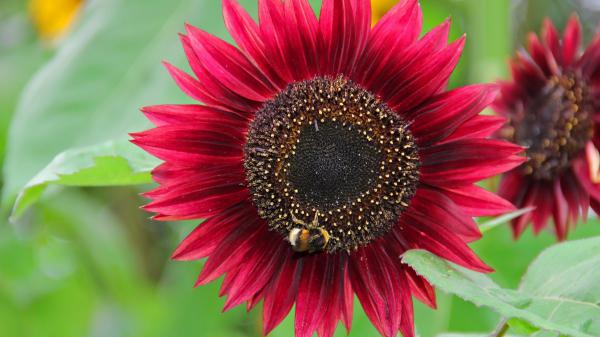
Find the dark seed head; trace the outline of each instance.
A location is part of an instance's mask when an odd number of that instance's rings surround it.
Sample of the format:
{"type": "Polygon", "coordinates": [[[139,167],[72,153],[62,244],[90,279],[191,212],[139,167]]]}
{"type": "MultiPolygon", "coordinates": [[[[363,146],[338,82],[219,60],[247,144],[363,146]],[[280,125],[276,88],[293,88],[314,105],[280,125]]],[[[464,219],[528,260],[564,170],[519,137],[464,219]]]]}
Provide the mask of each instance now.
{"type": "Polygon", "coordinates": [[[573,158],[581,153],[592,136],[593,132],[593,126],[590,96],[585,82],[576,74],[567,74],[559,76],[555,76],[550,79],[544,88],[527,103],[523,111],[511,120],[511,125],[514,132],[513,140],[526,148],[526,152],[529,159],[523,166],[524,173],[530,175],[535,179],[542,180],[552,180],[569,168],[573,158]]]}
{"type": "Polygon", "coordinates": [[[286,237],[290,230],[298,226],[290,214],[309,225],[318,211],[318,226],[329,233],[330,239],[326,251],[350,250],[366,244],[388,232],[394,226],[414,195],[417,187],[419,159],[413,137],[404,121],[374,96],[357,85],[343,78],[316,78],[311,80],[292,84],[259,111],[250,126],[245,149],[245,167],[247,182],[259,214],[268,222],[270,229],[286,237]]]}
{"type": "Polygon", "coordinates": [[[291,158],[287,177],[292,185],[298,190],[297,197],[300,201],[328,207],[335,207],[358,197],[375,183],[381,162],[384,158],[383,154],[374,143],[362,135],[359,130],[350,125],[345,126],[341,123],[327,120],[323,123],[316,120],[311,124],[302,127],[298,141],[295,147],[295,153],[291,158]]]}

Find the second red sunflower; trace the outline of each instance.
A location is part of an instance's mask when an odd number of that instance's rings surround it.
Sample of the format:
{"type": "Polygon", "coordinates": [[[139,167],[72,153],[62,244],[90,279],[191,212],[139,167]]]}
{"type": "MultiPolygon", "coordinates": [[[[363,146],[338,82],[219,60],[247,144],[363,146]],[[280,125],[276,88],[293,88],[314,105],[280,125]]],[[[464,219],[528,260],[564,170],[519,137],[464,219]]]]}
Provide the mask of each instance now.
{"type": "Polygon", "coordinates": [[[580,217],[586,218],[590,205],[596,212],[600,211],[600,165],[598,124],[600,107],[600,36],[596,35],[585,51],[581,51],[581,27],[577,17],[572,15],[561,37],[550,20],[545,21],[540,39],[535,33],[530,33],[528,51],[519,51],[511,63],[513,81],[501,83],[501,94],[495,103],[495,109],[510,120],[510,124],[501,132],[504,137],[525,147],[528,161],[521,166],[505,174],[500,185],[499,193],[520,208],[534,207],[534,210],[512,221],[514,236],[519,237],[529,223],[533,223],[533,229],[536,234],[548,225],[549,219],[553,220],[553,231],[559,240],[564,240],[570,227],[574,225],[580,217]]]}

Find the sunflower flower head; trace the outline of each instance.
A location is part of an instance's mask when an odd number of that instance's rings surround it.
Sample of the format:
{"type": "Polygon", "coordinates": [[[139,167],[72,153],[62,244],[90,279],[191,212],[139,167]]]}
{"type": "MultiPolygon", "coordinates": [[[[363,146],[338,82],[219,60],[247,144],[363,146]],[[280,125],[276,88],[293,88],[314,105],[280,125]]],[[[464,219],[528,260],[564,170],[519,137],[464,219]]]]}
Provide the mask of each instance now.
{"type": "Polygon", "coordinates": [[[541,38],[531,32],[528,39],[528,49],[518,52],[511,62],[513,80],[501,83],[501,94],[493,106],[498,112],[509,119],[509,125],[500,132],[502,136],[525,147],[528,160],[523,165],[503,175],[499,193],[519,207],[536,207],[533,211],[512,221],[514,236],[518,237],[529,223],[533,223],[534,234],[540,232],[552,218],[554,226],[553,230],[559,240],[565,240],[569,227],[575,224],[580,216],[585,218],[591,205],[594,210],[600,210],[599,159],[597,147],[600,143],[596,133],[598,119],[596,115],[600,108],[598,97],[600,42],[600,35],[596,36],[585,51],[581,51],[581,28],[577,15],[572,15],[561,37],[553,24],[548,18],[543,25],[541,38]]]}
{"type": "Polygon", "coordinates": [[[227,296],[225,310],[244,303],[250,309],[262,300],[264,333],[269,334],[295,306],[295,336],[332,336],[339,320],[350,330],[355,294],[373,324],[383,336],[414,336],[412,295],[435,308],[434,288],[400,259],[407,249],[422,248],[475,271],[491,271],[466,245],[481,236],[472,216],[499,214],[515,209],[510,203],[474,185],[478,181],[522,164],[521,147],[489,137],[503,125],[504,118],[478,115],[495,98],[496,85],[474,85],[447,91],[447,82],[463,50],[464,38],[448,43],[449,20],[421,37],[421,11],[417,0],[400,1],[372,29],[370,0],[324,0],[319,19],[306,0],[259,0],[258,25],[235,0],[223,0],[223,12],[226,25],[238,48],[188,24],[181,39],[193,76],[167,63],[166,67],[183,92],[202,103],[187,105],[161,105],[142,108],[156,128],[133,135],[133,142],[165,162],[152,172],[160,186],[146,195],[153,200],[145,208],[159,220],[206,219],[178,247],[172,257],[179,260],[207,259],[196,284],[206,284],[225,274],[220,294],[227,296]]]}

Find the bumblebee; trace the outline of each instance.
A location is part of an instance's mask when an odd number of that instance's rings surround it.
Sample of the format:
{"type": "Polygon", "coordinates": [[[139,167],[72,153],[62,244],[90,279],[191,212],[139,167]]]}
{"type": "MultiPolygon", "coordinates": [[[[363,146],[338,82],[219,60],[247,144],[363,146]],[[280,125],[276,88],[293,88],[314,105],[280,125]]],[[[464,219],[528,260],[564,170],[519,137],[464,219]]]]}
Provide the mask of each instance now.
{"type": "Polygon", "coordinates": [[[289,232],[288,239],[291,244],[294,251],[303,253],[304,252],[313,253],[323,251],[326,247],[330,239],[329,233],[323,228],[319,227],[318,216],[318,212],[316,212],[313,221],[309,224],[295,217],[293,213],[291,214],[293,223],[303,226],[294,228],[289,232]]]}

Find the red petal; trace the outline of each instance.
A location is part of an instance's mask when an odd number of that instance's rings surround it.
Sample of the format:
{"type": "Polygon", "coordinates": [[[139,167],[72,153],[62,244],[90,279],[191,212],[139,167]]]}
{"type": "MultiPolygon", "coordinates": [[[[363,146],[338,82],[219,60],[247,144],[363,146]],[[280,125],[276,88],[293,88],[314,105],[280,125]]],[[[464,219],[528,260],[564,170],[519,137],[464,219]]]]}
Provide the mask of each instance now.
{"type": "Polygon", "coordinates": [[[331,305],[329,296],[331,288],[335,287],[333,276],[337,267],[333,263],[332,258],[323,254],[318,254],[304,257],[304,265],[302,278],[303,282],[299,285],[296,302],[295,323],[295,337],[310,337],[315,332],[320,321],[328,310],[328,306],[331,305]]]}
{"type": "Polygon", "coordinates": [[[248,99],[260,102],[270,98],[276,91],[276,90],[265,75],[257,68],[235,47],[197,28],[190,25],[186,25],[186,29],[188,33],[190,44],[203,67],[211,72],[221,84],[230,90],[248,99]]]}
{"type": "Polygon", "coordinates": [[[443,188],[444,193],[454,201],[458,205],[462,208],[465,213],[471,216],[483,216],[496,215],[514,211],[516,210],[512,204],[506,200],[476,185],[468,185],[454,188],[443,188]]]}
{"type": "Polygon", "coordinates": [[[366,43],[370,26],[370,6],[363,0],[325,0],[323,3],[320,16],[319,35],[322,46],[321,57],[321,71],[326,74],[332,75],[343,74],[349,74],[355,66],[359,55],[361,55],[366,43]]]}
{"type": "Polygon", "coordinates": [[[285,17],[283,3],[279,0],[258,0],[258,12],[260,27],[260,34],[261,38],[264,42],[267,59],[274,67],[281,77],[287,82],[291,82],[294,80],[293,71],[294,65],[291,61],[286,59],[287,43],[285,33],[285,17]]]}
{"type": "Polygon", "coordinates": [[[155,200],[163,198],[172,198],[188,193],[216,187],[224,187],[237,185],[240,186],[244,184],[245,177],[243,167],[237,166],[229,166],[206,169],[190,170],[183,174],[177,171],[178,175],[174,174],[165,182],[163,182],[161,186],[143,194],[144,196],[155,200]]]}
{"type": "Polygon", "coordinates": [[[221,275],[240,265],[245,258],[247,253],[253,246],[257,238],[266,234],[267,229],[262,220],[255,217],[255,219],[248,219],[247,222],[239,223],[237,228],[224,239],[217,247],[207,260],[196,282],[196,286],[206,284],[217,278],[221,275]]]}
{"type": "Polygon", "coordinates": [[[407,291],[409,288],[403,273],[397,273],[397,271],[388,269],[394,264],[391,260],[380,246],[376,245],[372,245],[361,249],[351,257],[351,275],[353,286],[366,314],[377,329],[383,336],[390,337],[396,336],[401,323],[402,311],[402,303],[406,298],[410,299],[410,295],[407,291]]]}
{"type": "MultiPolygon", "coordinates": [[[[539,186],[538,182],[532,182],[526,187],[522,187],[524,194],[522,202],[519,203],[515,202],[516,205],[520,208],[536,207],[536,203],[539,186]]],[[[519,238],[532,218],[535,211],[535,209],[517,218],[512,220],[511,223],[513,230],[513,236],[515,239],[519,238]]]]}
{"type": "Polygon", "coordinates": [[[421,33],[422,19],[422,15],[420,5],[417,0],[400,1],[381,18],[373,28],[370,34],[369,43],[372,48],[380,48],[385,49],[385,46],[392,46],[401,45],[405,46],[414,43],[421,33]]]}
{"type": "Polygon", "coordinates": [[[578,54],[582,36],[581,29],[581,25],[578,18],[577,14],[572,14],[568,22],[563,35],[563,66],[568,67],[574,62],[578,54]]]}
{"type": "Polygon", "coordinates": [[[160,159],[189,167],[213,160],[218,162],[241,163],[243,152],[244,137],[241,130],[225,125],[216,125],[208,123],[197,123],[199,124],[174,125],[164,126],[131,135],[134,139],[130,141],[160,159]]]}
{"type": "Polygon", "coordinates": [[[554,182],[553,191],[554,200],[553,207],[553,217],[555,229],[556,234],[559,241],[565,240],[568,229],[568,220],[569,216],[568,211],[568,203],[563,192],[561,188],[560,179],[554,182]]]}
{"type": "Polygon", "coordinates": [[[152,178],[158,183],[164,186],[179,185],[186,184],[186,177],[197,174],[200,175],[204,174],[212,176],[220,175],[224,172],[239,172],[243,175],[243,169],[240,161],[232,164],[223,164],[216,162],[206,163],[205,164],[191,167],[179,166],[172,163],[163,163],[154,169],[152,171],[152,178]]]}
{"type": "Polygon", "coordinates": [[[541,35],[546,47],[551,51],[553,56],[556,63],[560,64],[562,56],[560,53],[560,46],[559,35],[552,21],[548,18],[546,18],[543,23],[541,35]]]}
{"type": "Polygon", "coordinates": [[[185,125],[191,123],[200,123],[206,121],[212,124],[226,124],[236,126],[240,129],[245,129],[245,121],[248,115],[242,115],[201,105],[189,105],[159,105],[143,107],[141,110],[146,116],[151,121],[157,126],[161,126],[173,124],[185,125]]]}
{"type": "Polygon", "coordinates": [[[457,141],[438,145],[423,149],[420,152],[422,166],[421,171],[421,181],[437,186],[454,186],[471,184],[483,179],[511,169],[519,165],[527,159],[514,154],[521,152],[522,148],[513,144],[499,140],[477,139],[457,141]]]}
{"type": "Polygon", "coordinates": [[[244,187],[232,185],[230,186],[221,186],[189,191],[178,196],[161,196],[161,198],[148,204],[143,207],[146,211],[158,213],[160,215],[155,219],[167,221],[163,216],[167,216],[170,220],[174,217],[181,219],[198,219],[210,217],[220,213],[235,204],[249,199],[249,191],[244,187]]]}
{"type": "Polygon", "coordinates": [[[404,75],[402,80],[397,79],[391,82],[380,91],[382,97],[388,104],[392,108],[402,114],[429,98],[445,86],[457,63],[462,53],[465,40],[464,36],[457,41],[449,45],[445,48],[414,65],[404,75]]]}
{"type": "Polygon", "coordinates": [[[318,55],[318,22],[314,12],[307,0],[293,0],[284,2],[285,10],[285,22],[284,26],[286,35],[287,46],[286,53],[286,58],[290,59],[292,64],[295,65],[292,69],[295,80],[301,80],[313,77],[317,74],[319,66],[318,55]]]}
{"type": "Polygon", "coordinates": [[[457,206],[452,200],[441,191],[428,188],[424,186],[418,189],[417,193],[411,202],[411,207],[424,214],[428,214],[433,221],[444,224],[447,229],[459,236],[466,242],[470,242],[481,238],[481,234],[478,227],[471,217],[464,213],[462,209],[457,206]]]}
{"type": "Polygon", "coordinates": [[[596,33],[593,39],[588,45],[583,54],[576,63],[576,67],[580,67],[583,74],[592,74],[592,80],[597,81],[599,75],[597,70],[600,68],[600,34],[596,33]]]}
{"type": "Polygon", "coordinates": [[[590,164],[585,157],[585,156],[572,160],[573,171],[579,182],[585,189],[589,193],[591,197],[597,200],[600,200],[600,183],[593,182],[590,176],[590,164]]]}
{"type": "Polygon", "coordinates": [[[595,200],[591,200],[590,203],[590,205],[593,210],[597,215],[600,214],[600,202],[599,202],[595,200]]]}
{"type": "Polygon", "coordinates": [[[279,274],[274,277],[265,294],[263,309],[263,331],[264,335],[268,335],[287,315],[291,309],[294,303],[300,282],[303,277],[302,268],[303,270],[303,259],[297,259],[293,257],[289,251],[285,255],[285,263],[279,274]]]}
{"type": "Polygon", "coordinates": [[[395,236],[399,243],[409,246],[411,248],[418,248],[427,250],[440,257],[470,269],[481,272],[490,272],[494,271],[477,257],[477,256],[458,236],[446,229],[444,225],[439,223],[435,223],[427,216],[412,210],[404,212],[400,225],[394,230],[395,236]]]}
{"type": "Polygon", "coordinates": [[[586,219],[588,206],[590,203],[589,195],[574,176],[572,172],[568,172],[561,178],[561,188],[569,205],[568,209],[570,217],[570,223],[576,224],[580,215],[586,219]]]}
{"type": "Polygon", "coordinates": [[[458,127],[478,114],[493,101],[497,93],[497,86],[493,85],[472,85],[443,93],[431,99],[431,103],[425,105],[415,113],[410,116],[415,119],[411,126],[411,130],[416,137],[419,145],[426,146],[432,143],[437,142],[453,133],[458,127]]]}
{"type": "Polygon", "coordinates": [[[256,307],[257,304],[264,298],[264,294],[266,290],[266,287],[264,287],[264,288],[257,292],[255,294],[251,299],[247,301],[246,307],[246,311],[249,312],[256,307]]]}
{"type": "MultiPolygon", "coordinates": [[[[513,79],[513,85],[519,88],[522,95],[536,95],[538,90],[546,84],[548,75],[545,74],[538,64],[533,61],[529,55],[521,51],[518,51],[516,56],[510,63],[510,67],[513,79]]],[[[539,56],[552,59],[552,57],[547,50],[543,50],[544,54],[539,56]]]]}
{"type": "MultiPolygon", "coordinates": [[[[403,336],[408,337],[415,337],[414,315],[413,306],[413,302],[411,296],[407,295],[403,295],[401,299],[402,314],[399,329],[403,336]]],[[[401,287],[404,289],[410,287],[410,283],[408,282],[406,277],[404,273],[401,273],[401,287]]]]}
{"type": "Polygon", "coordinates": [[[544,181],[544,183],[540,182],[539,184],[537,196],[535,203],[536,209],[532,211],[533,232],[537,235],[542,229],[546,227],[549,218],[552,213],[553,201],[553,194],[552,187],[547,185],[544,181]]]}
{"type": "Polygon", "coordinates": [[[344,71],[347,74],[351,74],[353,69],[351,68],[355,68],[362,54],[363,55],[369,39],[369,35],[371,31],[371,21],[372,17],[371,10],[371,4],[370,0],[351,0],[355,22],[354,26],[355,34],[353,41],[354,45],[349,51],[350,52],[352,60],[348,63],[353,65],[344,71]]]}
{"type": "Polygon", "coordinates": [[[525,192],[530,182],[523,175],[521,169],[515,169],[504,174],[501,178],[498,190],[498,195],[505,199],[510,201],[515,204],[518,208],[522,208],[522,202],[525,196],[525,192]]]}
{"type": "Polygon", "coordinates": [[[353,313],[354,299],[354,293],[351,282],[349,268],[347,264],[347,260],[344,261],[345,268],[343,274],[343,284],[342,291],[343,299],[342,297],[343,302],[341,305],[341,315],[342,321],[345,327],[348,334],[349,334],[352,324],[353,313]]]}
{"type": "Polygon", "coordinates": [[[280,270],[286,257],[285,251],[289,251],[289,245],[280,240],[278,245],[276,240],[281,239],[275,233],[268,233],[272,235],[264,235],[260,239],[255,241],[251,250],[246,256],[243,262],[235,273],[235,277],[229,286],[227,293],[228,297],[223,310],[226,311],[250,299],[266,285],[272,278],[275,273],[280,270]]]}
{"type": "Polygon", "coordinates": [[[530,54],[532,58],[546,76],[550,76],[555,73],[556,68],[555,68],[550,65],[554,64],[554,59],[550,51],[545,48],[540,41],[537,35],[531,32],[528,36],[528,49],[530,54]]]}
{"type": "MultiPolygon", "coordinates": [[[[234,112],[251,113],[258,109],[259,103],[244,98],[238,95],[219,84],[211,74],[200,66],[196,71],[202,71],[201,75],[202,81],[198,81],[181,70],[165,62],[164,64],[167,69],[182,91],[192,98],[205,103],[206,105],[234,112]]],[[[186,37],[182,37],[184,49],[188,49],[188,42],[186,37]]],[[[188,51],[187,55],[189,60],[193,60],[188,51]]]]}
{"type": "Polygon", "coordinates": [[[248,211],[250,205],[243,203],[232,207],[217,215],[208,219],[194,229],[179,245],[172,255],[172,259],[179,260],[195,260],[203,258],[210,255],[221,241],[240,223],[246,222],[251,216],[248,211]]]}
{"type": "Polygon", "coordinates": [[[413,295],[422,302],[427,305],[433,309],[437,308],[436,302],[436,298],[435,289],[424,277],[417,275],[415,271],[411,268],[405,268],[406,274],[410,283],[411,290],[413,295]]]}
{"type": "Polygon", "coordinates": [[[344,285],[347,281],[345,279],[347,267],[347,256],[344,254],[336,254],[328,258],[334,270],[332,278],[332,286],[328,289],[328,294],[324,295],[329,299],[330,304],[326,312],[321,319],[317,329],[318,337],[330,337],[334,334],[337,324],[342,313],[342,308],[344,304],[344,285]]]}
{"type": "Polygon", "coordinates": [[[497,131],[506,123],[506,119],[504,117],[494,116],[480,115],[472,118],[460,126],[449,136],[441,141],[441,143],[445,143],[458,140],[478,138],[486,138],[492,136],[497,131]]]}
{"type": "Polygon", "coordinates": [[[392,74],[389,71],[393,64],[389,59],[400,53],[406,54],[406,49],[414,43],[420,34],[421,26],[421,13],[417,0],[409,0],[400,2],[382,18],[370,33],[366,48],[359,61],[356,69],[352,77],[359,83],[364,85],[368,88],[384,75],[389,77],[392,74]]]}
{"type": "Polygon", "coordinates": [[[249,14],[240,6],[236,0],[223,0],[223,12],[225,24],[230,34],[241,50],[245,52],[264,73],[268,75],[270,79],[280,90],[285,87],[286,83],[282,78],[273,65],[272,60],[268,55],[265,44],[262,40],[259,28],[249,14]]]}
{"type": "Polygon", "coordinates": [[[166,67],[170,74],[182,91],[192,98],[205,103],[209,104],[213,103],[217,104],[218,103],[213,96],[206,92],[199,82],[191,76],[186,73],[178,68],[164,61],[164,66],[166,67]]]}

